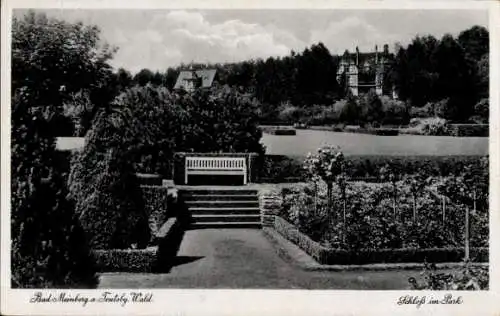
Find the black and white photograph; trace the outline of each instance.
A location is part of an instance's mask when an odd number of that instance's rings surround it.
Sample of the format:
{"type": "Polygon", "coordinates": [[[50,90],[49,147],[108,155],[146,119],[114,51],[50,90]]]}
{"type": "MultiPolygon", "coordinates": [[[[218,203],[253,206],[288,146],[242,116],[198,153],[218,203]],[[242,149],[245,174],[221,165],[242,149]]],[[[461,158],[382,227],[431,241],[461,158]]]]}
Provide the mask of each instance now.
{"type": "MultiPolygon", "coordinates": [[[[498,3],[485,1],[470,8],[341,7],[327,8],[206,7],[76,7],[59,5],[2,9],[2,55],[2,290],[22,290],[29,294],[23,303],[33,312],[50,304],[95,308],[91,304],[160,304],[166,290],[253,290],[304,293],[356,291],[360,298],[373,292],[392,293],[391,308],[426,309],[467,305],[467,293],[493,293],[492,267],[494,227],[492,173],[496,148],[489,144],[499,131],[493,117],[498,105],[498,90],[490,90],[490,62],[498,67],[498,55],[492,54],[493,36],[499,33],[491,12],[499,9],[498,3]]],[[[17,314],[22,309],[5,309],[7,296],[2,299],[2,313],[17,314]]]]}

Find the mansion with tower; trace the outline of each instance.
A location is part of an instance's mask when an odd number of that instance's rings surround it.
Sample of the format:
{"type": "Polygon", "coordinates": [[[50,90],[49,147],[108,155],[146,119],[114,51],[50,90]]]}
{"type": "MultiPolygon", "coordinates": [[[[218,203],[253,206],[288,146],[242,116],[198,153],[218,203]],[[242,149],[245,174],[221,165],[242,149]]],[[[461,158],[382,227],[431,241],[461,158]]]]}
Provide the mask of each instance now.
{"type": "Polygon", "coordinates": [[[360,52],[358,47],[356,47],[356,53],[351,53],[347,51],[341,56],[337,73],[337,82],[341,83],[343,79],[347,89],[351,90],[352,95],[357,96],[368,92],[373,89],[377,95],[388,95],[397,98],[393,88],[388,86],[386,82],[387,74],[394,59],[393,54],[389,53],[388,45],[386,44],[380,53],[376,44],[375,50],[371,52],[360,52]]]}

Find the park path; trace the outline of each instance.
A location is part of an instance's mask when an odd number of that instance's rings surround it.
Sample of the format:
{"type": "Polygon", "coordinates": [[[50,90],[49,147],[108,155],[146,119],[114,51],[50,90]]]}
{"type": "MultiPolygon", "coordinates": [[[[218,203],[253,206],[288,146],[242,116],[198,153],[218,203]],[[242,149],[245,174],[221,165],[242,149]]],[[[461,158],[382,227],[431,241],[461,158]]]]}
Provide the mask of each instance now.
{"type": "Polygon", "coordinates": [[[419,275],[419,271],[347,271],[343,272],[323,271],[306,271],[299,268],[282,259],[260,229],[203,229],[187,231],[181,244],[175,265],[169,273],[156,274],[140,273],[102,273],[99,288],[227,288],[298,289],[376,289],[380,290],[389,289],[408,289],[407,277],[419,275]]]}

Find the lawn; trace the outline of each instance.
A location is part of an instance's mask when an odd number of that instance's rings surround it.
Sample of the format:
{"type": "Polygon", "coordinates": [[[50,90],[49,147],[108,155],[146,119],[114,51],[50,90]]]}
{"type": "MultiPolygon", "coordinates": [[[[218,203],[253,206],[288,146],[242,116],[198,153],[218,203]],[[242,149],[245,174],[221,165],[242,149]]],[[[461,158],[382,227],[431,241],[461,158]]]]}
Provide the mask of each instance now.
{"type": "Polygon", "coordinates": [[[329,131],[303,130],[297,129],[297,136],[282,136],[272,135],[264,133],[262,137],[261,141],[266,147],[266,153],[270,154],[294,156],[305,156],[309,152],[315,152],[318,147],[325,145],[335,145],[340,146],[341,150],[347,155],[460,155],[488,155],[488,137],[461,137],[439,136],[400,135],[396,136],[381,136],[362,134],[334,132],[329,131]]]}

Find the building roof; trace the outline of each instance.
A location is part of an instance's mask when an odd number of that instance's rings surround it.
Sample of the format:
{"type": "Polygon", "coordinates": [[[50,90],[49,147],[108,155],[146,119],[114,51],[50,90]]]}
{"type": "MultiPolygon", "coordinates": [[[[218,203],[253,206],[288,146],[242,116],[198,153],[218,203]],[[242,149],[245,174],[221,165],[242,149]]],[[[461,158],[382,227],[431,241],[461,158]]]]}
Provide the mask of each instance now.
{"type": "MultiPolygon", "coordinates": [[[[216,73],[216,69],[204,69],[202,70],[198,70],[194,71],[195,75],[201,78],[201,88],[210,88],[212,85],[215,78],[216,73]]],[[[185,89],[189,81],[193,79],[193,71],[188,70],[186,71],[181,71],[177,79],[174,89],[185,89]]]]}

